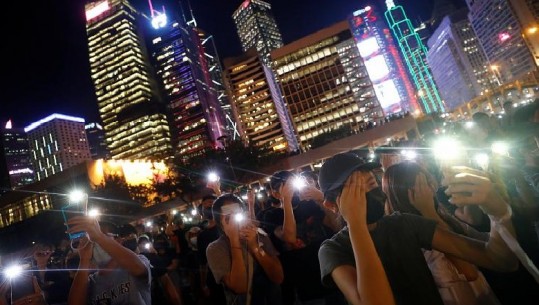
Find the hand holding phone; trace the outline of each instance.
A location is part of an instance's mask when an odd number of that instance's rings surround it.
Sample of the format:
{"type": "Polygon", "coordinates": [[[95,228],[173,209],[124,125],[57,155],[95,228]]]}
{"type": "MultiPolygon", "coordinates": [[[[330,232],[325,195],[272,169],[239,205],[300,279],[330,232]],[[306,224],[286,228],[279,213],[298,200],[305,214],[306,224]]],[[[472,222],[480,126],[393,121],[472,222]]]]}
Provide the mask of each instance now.
{"type": "Polygon", "coordinates": [[[84,193],[78,192],[73,192],[69,197],[69,201],[66,205],[61,208],[61,210],[68,234],[70,240],[76,240],[82,238],[87,234],[83,231],[74,231],[70,229],[69,223],[72,218],[78,216],[83,216],[87,215],[88,196],[84,193]]]}

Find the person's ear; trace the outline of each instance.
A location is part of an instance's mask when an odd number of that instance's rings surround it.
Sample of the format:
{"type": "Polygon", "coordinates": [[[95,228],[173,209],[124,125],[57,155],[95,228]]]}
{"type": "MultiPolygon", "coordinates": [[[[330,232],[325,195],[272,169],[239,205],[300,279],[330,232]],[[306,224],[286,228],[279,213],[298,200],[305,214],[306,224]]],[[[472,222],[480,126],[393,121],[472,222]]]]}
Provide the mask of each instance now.
{"type": "Polygon", "coordinates": [[[326,200],[324,200],[323,203],[324,207],[328,209],[334,213],[338,213],[338,207],[336,203],[326,200]]]}
{"type": "Polygon", "coordinates": [[[280,200],[282,196],[281,196],[280,192],[276,191],[272,189],[271,191],[271,195],[275,198],[280,200]]]}

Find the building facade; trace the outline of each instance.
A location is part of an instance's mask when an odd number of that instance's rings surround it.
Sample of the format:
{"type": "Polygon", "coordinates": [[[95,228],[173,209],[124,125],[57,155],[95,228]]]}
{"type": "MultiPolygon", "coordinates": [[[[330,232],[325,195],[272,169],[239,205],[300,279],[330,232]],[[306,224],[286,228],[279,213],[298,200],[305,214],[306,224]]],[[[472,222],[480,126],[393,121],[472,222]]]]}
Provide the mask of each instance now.
{"type": "Polygon", "coordinates": [[[398,44],[410,75],[416,89],[416,95],[425,114],[436,112],[444,112],[445,108],[429,68],[426,60],[427,50],[421,38],[408,18],[402,6],[396,5],[393,0],[386,0],[387,9],[385,13],[386,20],[398,44]]]}
{"type": "Polygon", "coordinates": [[[242,47],[244,52],[254,47],[261,55],[264,61],[267,65],[269,62],[269,55],[272,50],[281,47],[283,44],[282,38],[271,9],[271,5],[267,2],[260,0],[244,0],[232,15],[242,47]]]}
{"type": "Polygon", "coordinates": [[[346,129],[350,132],[358,132],[364,124],[375,124],[383,117],[383,113],[361,56],[347,21],[345,20],[275,50],[271,52],[272,65],[286,105],[293,123],[301,150],[305,151],[311,149],[311,144],[317,137],[330,132],[346,129]]]}
{"type": "Polygon", "coordinates": [[[392,114],[402,112],[407,112],[416,113],[416,111],[421,111],[415,96],[415,91],[406,71],[391,34],[384,21],[373,6],[368,6],[360,10],[355,11],[349,19],[351,29],[358,47],[360,54],[364,61],[371,81],[373,83],[376,94],[386,116],[392,114]]]}
{"type": "Polygon", "coordinates": [[[166,114],[166,108],[160,96],[157,84],[153,76],[152,70],[142,34],[142,28],[150,21],[142,15],[126,0],[101,0],[89,2],[85,5],[86,15],[86,28],[87,32],[91,75],[98,103],[98,107],[105,134],[108,149],[113,159],[166,159],[172,157],[172,149],[170,141],[170,132],[166,114]]]}
{"type": "Polygon", "coordinates": [[[97,122],[92,122],[85,125],[85,129],[87,137],[90,150],[91,158],[95,160],[100,159],[110,159],[110,154],[107,149],[104,131],[102,125],[97,122]]]}
{"type": "Polygon", "coordinates": [[[30,150],[27,135],[23,128],[14,128],[10,119],[4,127],[0,128],[0,186],[2,190],[19,188],[23,186],[34,182],[34,172],[31,160],[30,150]]]}
{"type": "Polygon", "coordinates": [[[517,16],[511,6],[509,0],[467,0],[469,11],[469,19],[487,58],[492,72],[501,84],[518,80],[526,76],[530,71],[535,71],[537,67],[534,61],[526,42],[523,37],[523,28],[517,16]]]}
{"type": "Polygon", "coordinates": [[[244,142],[251,143],[261,147],[265,146],[277,151],[294,151],[298,149],[296,137],[281,93],[272,71],[266,67],[260,54],[253,48],[242,55],[234,58],[225,58],[224,63],[224,79],[231,102],[232,110],[235,120],[238,124],[237,128],[244,142]]]}
{"type": "Polygon", "coordinates": [[[445,102],[448,111],[450,111],[464,103],[465,103],[482,94],[484,89],[488,89],[489,81],[488,67],[486,58],[478,42],[472,27],[467,17],[467,9],[464,9],[445,17],[428,42],[429,49],[427,59],[436,83],[445,102]]]}
{"type": "Polygon", "coordinates": [[[53,114],[26,126],[23,130],[27,133],[35,176],[35,180],[39,181],[62,171],[91,159],[91,156],[85,129],[84,119],[60,114],[53,114]]]}
{"type": "Polygon", "coordinates": [[[509,0],[514,11],[518,19],[522,29],[523,29],[522,36],[528,46],[530,51],[532,54],[535,65],[539,67],[539,1],[533,0],[509,0]]]}
{"type": "MultiPolygon", "coordinates": [[[[171,128],[175,154],[180,160],[186,161],[192,157],[204,154],[209,149],[213,149],[222,145],[218,139],[225,134],[225,120],[218,97],[218,92],[210,71],[210,65],[202,44],[204,37],[198,29],[190,26],[183,22],[178,22],[181,18],[172,16],[170,20],[153,29],[150,50],[154,67],[170,112],[172,128],[171,128]]],[[[151,18],[164,18],[165,12],[156,12],[151,18]]]]}

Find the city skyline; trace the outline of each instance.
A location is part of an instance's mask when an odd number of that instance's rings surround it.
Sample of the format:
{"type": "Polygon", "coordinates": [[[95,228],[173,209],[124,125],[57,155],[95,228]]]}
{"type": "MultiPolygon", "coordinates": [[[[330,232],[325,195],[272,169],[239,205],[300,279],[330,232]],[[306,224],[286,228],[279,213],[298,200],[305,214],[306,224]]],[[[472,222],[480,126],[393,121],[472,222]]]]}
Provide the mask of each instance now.
{"type": "MultiPolygon", "coordinates": [[[[84,117],[88,121],[98,121],[97,102],[90,78],[87,41],[84,16],[84,1],[37,2],[34,9],[29,12],[25,19],[26,23],[11,28],[6,39],[12,43],[3,47],[3,52],[9,59],[4,70],[6,80],[0,88],[4,94],[3,109],[0,113],[0,125],[11,119],[15,127],[24,127],[32,122],[55,112],[84,117]]],[[[272,0],[271,3],[285,44],[307,35],[324,27],[345,19],[352,11],[368,4],[382,5],[383,1],[353,1],[339,0],[328,3],[324,0],[314,6],[312,1],[299,0],[291,4],[283,0],[272,0]],[[318,13],[321,18],[311,18],[318,13]]],[[[199,27],[214,36],[221,59],[228,57],[241,55],[241,45],[235,31],[232,14],[243,1],[231,1],[201,0],[190,3],[199,27]],[[210,6],[216,9],[203,10],[210,6]]],[[[432,4],[425,0],[422,6],[416,2],[412,14],[423,20],[429,17],[432,4]]],[[[10,3],[7,8],[11,11],[21,11],[17,3],[10,3]]],[[[411,6],[412,1],[400,1],[405,5],[411,6]]],[[[137,0],[143,7],[145,1],[137,0]]]]}

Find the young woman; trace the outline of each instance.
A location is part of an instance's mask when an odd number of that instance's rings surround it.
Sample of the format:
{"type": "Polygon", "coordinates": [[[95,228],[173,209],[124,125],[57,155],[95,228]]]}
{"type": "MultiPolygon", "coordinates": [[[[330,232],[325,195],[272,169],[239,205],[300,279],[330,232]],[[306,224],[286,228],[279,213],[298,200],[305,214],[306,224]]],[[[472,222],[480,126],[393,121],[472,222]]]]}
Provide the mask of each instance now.
{"type": "MultiPolygon", "coordinates": [[[[436,221],[439,226],[476,239],[488,240],[490,234],[478,232],[451,215],[437,201],[435,195],[438,188],[437,183],[430,173],[414,162],[406,161],[390,166],[383,175],[382,186],[388,197],[388,207],[390,212],[396,212],[416,214],[436,221]]],[[[445,305],[500,304],[482,274],[476,266],[454,256],[445,254],[435,250],[424,250],[424,256],[431,271],[443,301],[445,305]]]]}

